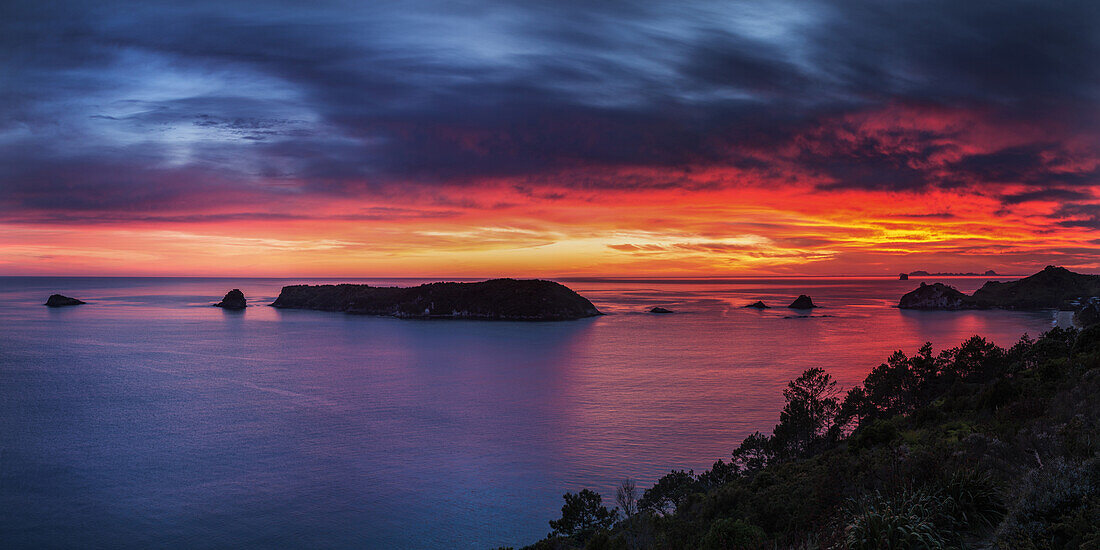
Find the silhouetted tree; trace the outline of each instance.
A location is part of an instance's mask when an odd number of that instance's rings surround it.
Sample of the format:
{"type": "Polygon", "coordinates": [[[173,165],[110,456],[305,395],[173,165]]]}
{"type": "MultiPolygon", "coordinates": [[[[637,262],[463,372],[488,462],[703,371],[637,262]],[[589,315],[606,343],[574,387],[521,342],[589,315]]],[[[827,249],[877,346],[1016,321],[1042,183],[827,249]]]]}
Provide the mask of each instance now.
{"type": "Polygon", "coordinates": [[[763,469],[774,457],[774,452],[771,445],[771,438],[756,431],[744,439],[736,450],[732,454],[732,463],[741,473],[752,473],[763,469]]]}
{"type": "Polygon", "coordinates": [[[864,389],[871,415],[886,418],[899,414],[907,414],[915,408],[920,381],[911,367],[909,358],[901,351],[895,351],[886,362],[873,369],[864,382],[864,389]]]}
{"type": "Polygon", "coordinates": [[[702,490],[710,490],[721,486],[731,482],[741,476],[738,468],[733,462],[727,463],[721,460],[715,462],[710,470],[704,472],[698,476],[698,484],[702,490]]]}
{"type": "Polygon", "coordinates": [[[944,369],[950,370],[950,353],[946,352],[937,358],[933,353],[931,343],[925,343],[913,357],[907,357],[902,351],[897,351],[884,363],[873,369],[866,378],[863,385],[850,389],[841,403],[835,420],[833,437],[842,437],[866,420],[887,418],[897,415],[907,415],[926,403],[950,383],[942,378],[944,369]]]}
{"type": "Polygon", "coordinates": [[[674,512],[679,505],[689,496],[699,490],[697,480],[692,471],[674,470],[658,480],[654,486],[646,490],[638,504],[640,508],[652,510],[662,514],[668,514],[674,512]]]}
{"type": "Polygon", "coordinates": [[[619,486],[616,491],[616,500],[623,514],[627,517],[633,516],[638,511],[637,500],[637,491],[635,482],[628,478],[621,481],[619,486]]]}
{"type": "Polygon", "coordinates": [[[807,370],[797,378],[789,383],[783,393],[786,403],[780,415],[780,423],[776,426],[771,442],[772,451],[782,458],[788,458],[802,456],[808,453],[826,438],[839,407],[836,384],[832,377],[821,368],[816,367],[807,370]]]}
{"type": "Polygon", "coordinates": [[[616,500],[625,517],[620,524],[629,550],[635,550],[643,546],[642,520],[646,519],[638,516],[638,495],[635,482],[629,478],[621,481],[616,491],[616,500]]]}
{"type": "Polygon", "coordinates": [[[940,375],[943,368],[944,360],[933,355],[932,343],[926,342],[918,351],[916,355],[909,359],[910,368],[918,382],[918,391],[926,395],[928,386],[936,380],[940,375]]]}
{"type": "Polygon", "coordinates": [[[973,336],[961,345],[946,352],[945,357],[950,363],[945,373],[949,382],[953,379],[960,379],[968,381],[985,381],[1000,374],[1004,368],[1005,351],[983,337],[973,336]]]}
{"type": "Polygon", "coordinates": [[[833,428],[835,432],[834,437],[838,438],[848,435],[864,421],[873,412],[868,400],[867,394],[861,385],[850,389],[838,409],[833,428]]]}
{"type": "Polygon", "coordinates": [[[562,517],[558,520],[551,520],[549,523],[554,532],[567,536],[574,537],[582,542],[598,531],[609,529],[616,521],[618,514],[618,509],[609,510],[602,505],[602,497],[597,493],[588,489],[584,489],[576,494],[566,492],[563,496],[565,503],[562,507],[562,517]]]}

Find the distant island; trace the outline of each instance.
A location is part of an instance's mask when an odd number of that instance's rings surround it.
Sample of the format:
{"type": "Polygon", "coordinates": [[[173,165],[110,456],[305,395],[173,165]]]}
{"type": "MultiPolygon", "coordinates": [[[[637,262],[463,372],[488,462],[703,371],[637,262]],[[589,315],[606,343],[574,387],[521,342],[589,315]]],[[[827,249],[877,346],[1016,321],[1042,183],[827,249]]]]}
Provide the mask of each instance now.
{"type": "Polygon", "coordinates": [[[1041,271],[1020,280],[1007,282],[989,281],[971,295],[967,295],[948,285],[937,283],[930,285],[923,283],[916,289],[902,296],[898,307],[902,309],[947,310],[982,309],[994,308],[1027,310],[1056,308],[1076,309],[1090,298],[1100,295],[1100,276],[1075,273],[1062,267],[1048,266],[1041,271]]]}
{"type": "Polygon", "coordinates": [[[918,270],[907,273],[909,277],[947,276],[1001,276],[993,270],[989,270],[983,273],[965,272],[936,272],[932,273],[922,270],[918,270]]]}
{"type": "Polygon", "coordinates": [[[440,282],[411,287],[377,287],[361,284],[317,285],[295,285],[283,287],[277,299],[271,305],[278,308],[304,309],[407,318],[433,318],[544,321],[570,320],[601,315],[597,308],[588,300],[567,287],[552,281],[536,280],[494,279],[485,281],[468,283],[440,282]]]}

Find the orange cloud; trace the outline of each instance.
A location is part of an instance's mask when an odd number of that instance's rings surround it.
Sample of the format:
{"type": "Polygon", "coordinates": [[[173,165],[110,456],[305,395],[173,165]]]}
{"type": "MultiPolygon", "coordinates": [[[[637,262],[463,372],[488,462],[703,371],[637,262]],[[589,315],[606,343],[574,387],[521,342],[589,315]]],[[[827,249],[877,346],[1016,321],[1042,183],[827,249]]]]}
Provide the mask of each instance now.
{"type": "MultiPolygon", "coordinates": [[[[29,210],[0,224],[0,274],[107,274],[306,276],[468,276],[860,274],[887,275],[914,269],[1025,272],[1050,262],[1085,270],[1097,268],[1097,217],[1087,176],[1100,165],[1087,135],[1070,135],[1050,146],[1057,129],[989,121],[978,112],[894,105],[886,109],[821,120],[775,151],[740,145],[737,156],[754,162],[670,167],[634,166],[568,166],[549,175],[492,177],[440,185],[390,184],[351,194],[282,191],[305,184],[279,180],[215,195],[221,200],[178,200],[163,208],[108,213],[80,208],[63,217],[29,210]],[[1065,197],[1078,199],[1068,209],[1065,197]]],[[[462,142],[475,149],[492,145],[476,139],[462,142]]]]}

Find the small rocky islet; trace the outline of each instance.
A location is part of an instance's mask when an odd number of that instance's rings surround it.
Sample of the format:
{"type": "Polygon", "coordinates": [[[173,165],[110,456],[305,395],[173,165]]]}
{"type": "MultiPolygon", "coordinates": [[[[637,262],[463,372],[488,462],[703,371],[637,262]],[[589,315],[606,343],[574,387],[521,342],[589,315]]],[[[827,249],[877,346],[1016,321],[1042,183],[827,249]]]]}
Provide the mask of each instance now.
{"type": "Polygon", "coordinates": [[[810,296],[804,294],[799,296],[787,308],[794,309],[812,309],[820,307],[814,304],[810,296]]]}
{"type": "Polygon", "coordinates": [[[80,305],[85,304],[86,302],[70,297],[59,294],[51,294],[48,298],[44,305],[48,307],[62,307],[80,305]]]}
{"type": "Polygon", "coordinates": [[[247,306],[247,301],[242,291],[238,289],[232,289],[226,294],[220,302],[213,304],[214,306],[229,310],[244,310],[247,306]]]}
{"type": "MultiPolygon", "coordinates": [[[[314,285],[292,285],[283,287],[278,298],[271,305],[276,308],[303,309],[406,318],[438,318],[548,321],[578,319],[602,314],[590,301],[560,283],[543,280],[494,279],[472,283],[439,282],[410,287],[375,287],[363,284],[314,285]]],[[[1049,266],[1032,276],[1009,282],[988,281],[970,296],[944,283],[924,283],[902,296],[898,304],[899,309],[949,311],[983,309],[1035,310],[1056,308],[1073,312],[1079,326],[1100,323],[1100,276],[1076,273],[1063,267],[1049,266]]],[[[229,310],[241,310],[247,307],[246,297],[239,289],[232,289],[214,306],[229,310]]],[[[44,304],[49,307],[62,307],[86,304],[83,300],[52,293],[44,304]]],[[[799,295],[787,308],[803,310],[818,308],[809,295],[799,295]]],[[[771,308],[759,300],[742,307],[762,310],[771,308]]],[[[655,314],[674,313],[669,309],[657,305],[648,311],[655,314]]]]}
{"type": "MultiPolygon", "coordinates": [[[[794,309],[807,310],[820,307],[814,304],[811,297],[803,294],[798,296],[787,308],[794,309]]],[[[762,310],[772,308],[760,300],[756,301],[742,307],[747,308],[762,310]]]]}

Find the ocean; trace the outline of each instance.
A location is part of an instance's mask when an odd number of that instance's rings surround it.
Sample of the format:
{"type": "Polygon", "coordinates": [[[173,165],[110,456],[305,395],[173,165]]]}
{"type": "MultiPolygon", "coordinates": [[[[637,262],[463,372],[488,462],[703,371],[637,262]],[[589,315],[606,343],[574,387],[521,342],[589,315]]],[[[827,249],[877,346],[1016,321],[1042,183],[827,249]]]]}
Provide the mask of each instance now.
{"type": "MultiPolygon", "coordinates": [[[[549,533],[548,520],[559,518],[562,493],[591,487],[611,505],[618,480],[630,477],[643,489],[671,469],[706,469],[754,431],[768,432],[777,421],[785,383],[809,367],[824,367],[846,390],[897,349],[910,353],[927,341],[942,350],[978,333],[1006,347],[1025,333],[1034,336],[1067,319],[1055,312],[917,312],[896,309],[897,298],[920,283],[882,278],[784,279],[598,279],[562,280],[608,315],[575,321],[535,323],[451,320],[406,320],[268,308],[284,284],[335,282],[307,279],[117,278],[0,277],[0,540],[6,548],[488,548],[529,544],[549,533]],[[241,288],[252,305],[241,313],[211,307],[231,288],[241,288]],[[55,309],[40,305],[54,292],[86,300],[88,305],[55,309]],[[783,306],[806,293],[821,307],[807,317],[783,306]],[[760,298],[774,308],[760,311],[741,307],[760,298]],[[654,305],[673,309],[674,314],[647,314],[654,305]]],[[[987,278],[937,278],[970,293],[987,278]]],[[[426,280],[339,280],[406,287],[426,280]]]]}

